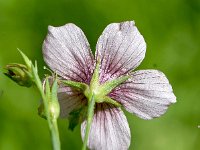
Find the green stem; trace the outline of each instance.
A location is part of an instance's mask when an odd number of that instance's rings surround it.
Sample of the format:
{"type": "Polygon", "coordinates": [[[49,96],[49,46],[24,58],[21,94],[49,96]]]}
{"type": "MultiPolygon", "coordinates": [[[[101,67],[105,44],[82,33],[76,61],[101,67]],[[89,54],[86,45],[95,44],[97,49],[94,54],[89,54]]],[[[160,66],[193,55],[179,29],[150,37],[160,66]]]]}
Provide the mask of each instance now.
{"type": "Polygon", "coordinates": [[[52,119],[51,122],[51,128],[50,128],[52,140],[53,145],[53,149],[56,150],[60,150],[60,144],[59,133],[57,123],[57,119],[52,119]]]}
{"type": "Polygon", "coordinates": [[[88,102],[88,107],[87,118],[87,122],[85,134],[83,145],[82,150],[86,150],[88,140],[89,136],[89,134],[90,130],[93,117],[94,113],[94,109],[95,103],[94,95],[92,94],[89,99],[88,102]]]}
{"type": "Polygon", "coordinates": [[[60,150],[60,144],[59,133],[57,123],[57,119],[51,117],[50,114],[48,107],[48,100],[45,95],[43,90],[41,81],[36,71],[34,70],[36,69],[32,69],[34,75],[35,83],[42,97],[43,102],[44,106],[45,115],[46,115],[49,127],[51,134],[52,142],[53,150],[60,150]]]}

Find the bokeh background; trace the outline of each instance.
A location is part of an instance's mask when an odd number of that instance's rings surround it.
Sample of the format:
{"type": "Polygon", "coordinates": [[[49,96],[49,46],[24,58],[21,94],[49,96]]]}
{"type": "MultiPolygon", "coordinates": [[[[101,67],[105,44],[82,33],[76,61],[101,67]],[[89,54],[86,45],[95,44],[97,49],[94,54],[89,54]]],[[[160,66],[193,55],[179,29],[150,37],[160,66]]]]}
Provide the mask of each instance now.
{"type": "MultiPolygon", "coordinates": [[[[126,113],[128,118],[129,124],[131,129],[132,139],[130,150],[196,150],[200,149],[200,128],[197,127],[200,125],[200,0],[121,0],[55,0],[0,0],[0,90],[3,91],[0,98],[0,150],[51,150],[51,143],[48,128],[46,121],[37,115],[37,108],[39,103],[40,97],[36,89],[20,87],[2,74],[3,70],[2,67],[9,63],[14,62],[24,63],[16,48],[19,48],[33,60],[38,60],[41,78],[44,72],[43,67],[45,65],[42,56],[41,49],[42,43],[46,35],[48,25],[59,26],[71,22],[82,28],[86,35],[94,52],[97,39],[105,27],[108,23],[130,20],[135,20],[137,26],[147,42],[147,50],[146,57],[142,64],[138,69],[159,69],[165,73],[173,86],[174,92],[177,97],[177,103],[170,107],[166,114],[160,118],[149,121],[142,120],[133,115],[126,113]]],[[[81,149],[82,143],[80,135],[80,126],[76,128],[74,132],[68,131],[68,120],[59,120],[59,126],[62,145],[62,150],[77,150],[81,149]]]]}

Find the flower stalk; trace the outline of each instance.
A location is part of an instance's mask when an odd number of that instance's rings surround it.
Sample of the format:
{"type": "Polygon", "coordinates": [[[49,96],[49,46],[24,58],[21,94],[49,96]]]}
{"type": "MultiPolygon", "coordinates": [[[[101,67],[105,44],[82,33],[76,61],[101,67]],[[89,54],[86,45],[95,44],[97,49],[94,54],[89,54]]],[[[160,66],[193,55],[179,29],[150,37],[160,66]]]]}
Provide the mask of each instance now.
{"type": "MultiPolygon", "coordinates": [[[[52,101],[50,97],[48,97],[49,93],[50,95],[48,86],[49,86],[48,80],[47,78],[47,82],[46,86],[48,90],[47,90],[46,89],[46,96],[42,87],[42,83],[40,79],[39,78],[38,73],[36,71],[35,67],[32,65],[33,76],[35,80],[34,80],[37,87],[42,97],[43,102],[44,106],[45,115],[47,119],[49,128],[51,133],[52,142],[53,150],[60,150],[61,146],[59,136],[59,132],[57,124],[58,112],[56,112],[57,110],[58,104],[57,106],[58,101],[56,102],[57,98],[55,101],[52,96],[52,101]],[[54,105],[56,104],[56,108],[54,105]]],[[[51,90],[53,91],[52,94],[57,93],[57,87],[56,88],[51,90]]],[[[56,84],[57,86],[57,81],[55,79],[54,85],[56,84]]]]}
{"type": "Polygon", "coordinates": [[[88,107],[87,118],[87,122],[85,134],[84,140],[82,148],[82,150],[86,150],[88,140],[89,136],[89,134],[91,126],[94,113],[94,109],[95,103],[94,95],[92,94],[91,94],[89,99],[88,102],[88,107]]]}

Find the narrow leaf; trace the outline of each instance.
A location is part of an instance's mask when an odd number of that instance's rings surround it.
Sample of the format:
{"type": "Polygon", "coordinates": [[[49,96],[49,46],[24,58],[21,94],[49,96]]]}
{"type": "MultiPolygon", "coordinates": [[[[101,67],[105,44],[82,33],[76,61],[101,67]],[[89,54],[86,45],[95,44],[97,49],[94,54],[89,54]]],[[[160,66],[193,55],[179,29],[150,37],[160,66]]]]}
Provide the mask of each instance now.
{"type": "Polygon", "coordinates": [[[61,82],[70,87],[73,87],[80,90],[84,91],[88,88],[89,88],[87,84],[81,82],[77,82],[68,80],[61,80],[61,82]]]}
{"type": "Polygon", "coordinates": [[[28,68],[28,70],[31,70],[31,67],[32,63],[26,55],[19,49],[18,50],[22,56],[28,68]]]}
{"type": "Polygon", "coordinates": [[[57,83],[57,79],[55,79],[52,86],[51,93],[52,97],[52,101],[58,101],[57,98],[57,90],[58,88],[57,83]]]}
{"type": "Polygon", "coordinates": [[[51,98],[51,94],[49,82],[48,76],[45,80],[46,80],[45,83],[45,93],[47,100],[50,100],[51,98]]]}
{"type": "Polygon", "coordinates": [[[124,82],[130,78],[130,76],[123,76],[121,77],[120,77],[116,79],[109,81],[106,82],[100,86],[100,91],[102,95],[107,95],[108,94],[115,88],[119,85],[124,82]]]}

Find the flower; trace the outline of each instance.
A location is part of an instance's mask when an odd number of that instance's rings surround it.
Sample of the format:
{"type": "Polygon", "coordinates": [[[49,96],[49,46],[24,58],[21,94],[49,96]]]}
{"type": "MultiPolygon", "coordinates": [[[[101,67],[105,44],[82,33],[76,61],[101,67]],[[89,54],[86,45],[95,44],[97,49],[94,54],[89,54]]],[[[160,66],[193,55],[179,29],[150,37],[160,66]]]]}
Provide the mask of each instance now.
{"type": "MultiPolygon", "coordinates": [[[[82,83],[89,87],[89,93],[91,91],[97,95],[95,100],[96,104],[88,141],[88,146],[90,149],[101,150],[125,150],[129,148],[131,138],[129,126],[126,118],[122,110],[117,104],[121,105],[129,112],[134,114],[143,119],[151,119],[160,116],[165,113],[169,105],[176,102],[176,98],[167,78],[162,72],[155,70],[146,70],[132,71],[140,65],[145,56],[146,48],[146,44],[143,37],[139,32],[133,21],[125,21],[127,22],[109,24],[105,29],[99,38],[96,47],[95,59],[92,53],[88,42],[84,34],[80,28],[75,25],[70,23],[60,27],[55,27],[49,26],[48,34],[43,44],[43,54],[46,64],[54,71],[64,79],[82,83]],[[102,86],[108,83],[113,83],[120,80],[117,84],[102,95],[102,86]],[[98,76],[95,81],[92,80],[96,72],[98,76]],[[109,99],[111,101],[106,101],[105,99],[109,99]]],[[[58,97],[61,109],[61,116],[66,116],[81,105],[87,105],[87,94],[81,90],[67,86],[61,86],[58,90],[58,97]]],[[[81,134],[83,139],[85,133],[86,121],[84,121],[81,126],[81,134]]]]}

